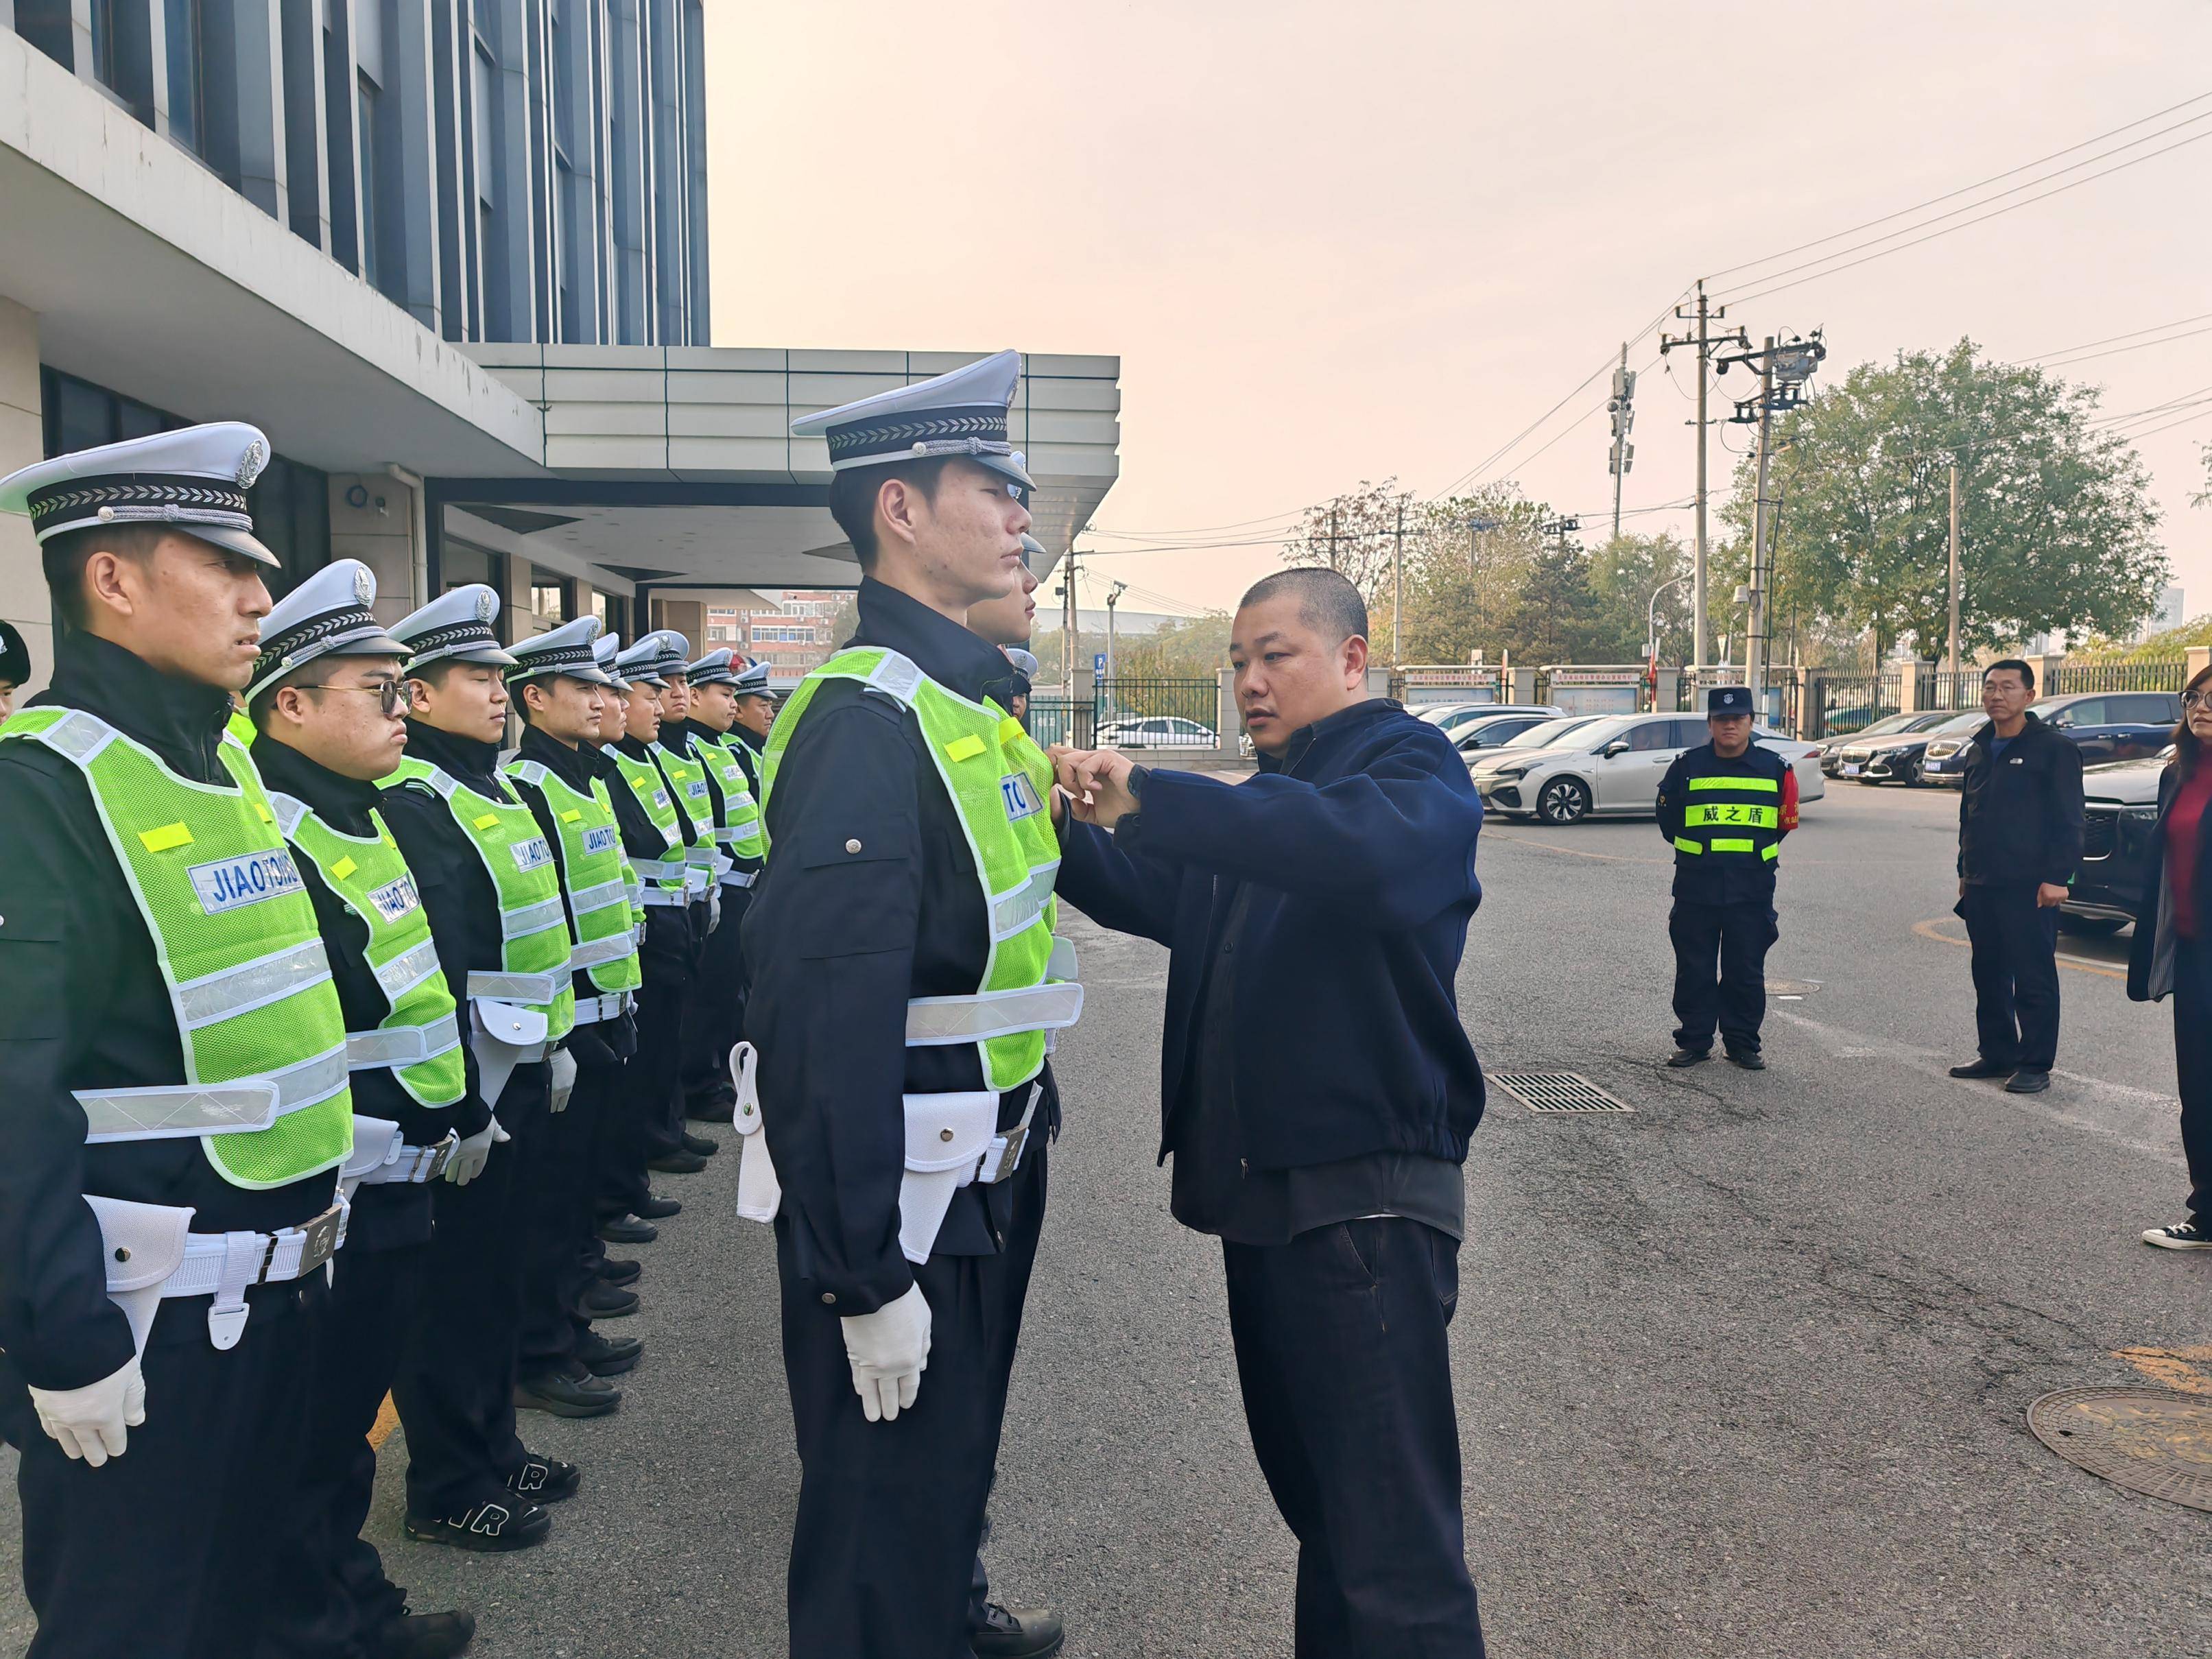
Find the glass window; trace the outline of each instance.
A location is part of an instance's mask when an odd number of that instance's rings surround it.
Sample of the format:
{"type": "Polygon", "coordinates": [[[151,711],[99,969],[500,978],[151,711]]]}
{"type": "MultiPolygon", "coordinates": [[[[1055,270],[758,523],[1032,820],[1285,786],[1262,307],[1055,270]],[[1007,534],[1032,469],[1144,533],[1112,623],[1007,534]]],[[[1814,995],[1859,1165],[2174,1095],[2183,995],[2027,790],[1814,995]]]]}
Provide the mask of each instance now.
{"type": "Polygon", "coordinates": [[[362,219],[359,239],[362,276],[372,285],[382,290],[380,250],[382,169],[379,164],[378,90],[365,75],[357,77],[357,135],[362,219]]]}
{"type": "Polygon", "coordinates": [[[2092,697],[2069,703],[2057,711],[2051,717],[2053,724],[2077,727],[2096,726],[2108,723],[2106,698],[2092,697]]]}
{"type": "Polygon", "coordinates": [[[171,139],[196,154],[203,153],[203,98],[201,14],[200,0],[165,0],[167,72],[171,139]]]}
{"type": "Polygon", "coordinates": [[[1703,718],[1676,719],[1673,723],[1674,732],[1670,747],[1685,748],[1696,746],[1710,740],[1710,730],[1703,718]]]}
{"type": "Polygon", "coordinates": [[[2171,694],[2142,694],[2106,699],[2109,721],[2113,724],[2159,725],[2172,724],[2179,720],[2178,696],[2171,694]]]}
{"type": "Polygon", "coordinates": [[[1659,720],[1642,722],[1632,726],[1626,734],[1632,751],[1658,751],[1674,746],[1674,733],[1676,722],[1671,720],[1659,720]]]}
{"type": "Polygon", "coordinates": [[[531,601],[532,611],[549,621],[563,622],[573,619],[575,605],[575,584],[572,580],[557,578],[540,578],[533,581],[531,601]]]}
{"type": "Polygon", "coordinates": [[[495,120],[496,104],[494,93],[495,66],[480,43],[471,55],[473,102],[472,118],[477,194],[481,202],[489,204],[495,199],[495,120]]]}

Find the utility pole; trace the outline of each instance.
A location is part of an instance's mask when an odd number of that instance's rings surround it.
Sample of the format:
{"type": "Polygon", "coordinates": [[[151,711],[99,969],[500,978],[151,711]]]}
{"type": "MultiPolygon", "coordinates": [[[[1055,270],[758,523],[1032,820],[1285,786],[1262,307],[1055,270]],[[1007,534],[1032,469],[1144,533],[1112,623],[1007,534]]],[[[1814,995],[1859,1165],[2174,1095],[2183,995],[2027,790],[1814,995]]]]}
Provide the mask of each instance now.
{"type": "Polygon", "coordinates": [[[1063,644],[1063,673],[1066,696],[1072,708],[1074,700],[1075,659],[1080,648],[1079,603],[1077,593],[1077,551],[1071,545],[1064,564],[1060,592],[1064,599],[1063,644]]]}
{"type": "Polygon", "coordinates": [[[1405,507],[1402,499],[1398,506],[1393,560],[1393,629],[1392,658],[1394,666],[1401,665],[1405,659],[1402,635],[1402,556],[1405,530],[1405,507]]]}
{"type": "Polygon", "coordinates": [[[1637,375],[1627,368],[1627,342],[1621,344],[1620,365],[1613,374],[1607,409],[1611,417],[1612,441],[1607,465],[1613,480],[1613,538],[1617,542],[1620,535],[1623,487],[1626,475],[1632,467],[1633,445],[1628,437],[1635,419],[1632,401],[1637,375]]]}
{"type": "Polygon", "coordinates": [[[1768,486],[1771,463],[1774,337],[1769,336],[1760,356],[1761,388],[1757,404],[1758,436],[1753,540],[1750,556],[1745,659],[1746,678],[1755,714],[1763,709],[1765,635],[1765,591],[1763,574],[1770,510],[1768,486]]]}
{"type": "Polygon", "coordinates": [[[1954,458],[1949,467],[1948,607],[1947,668],[1951,678],[1950,696],[1955,701],[1960,652],[1960,481],[1958,463],[1954,458]]]}
{"type": "MultiPolygon", "coordinates": [[[[1707,432],[1712,422],[1708,414],[1708,368],[1713,348],[1731,344],[1747,352],[1750,342],[1741,328],[1716,337],[1710,333],[1710,323],[1725,319],[1727,307],[1709,309],[1704,280],[1698,280],[1694,314],[1695,335],[1661,336],[1662,356],[1674,347],[1694,344],[1697,348],[1695,538],[1692,573],[1692,669],[1702,670],[1709,665],[1707,432]]],[[[1678,306],[1674,313],[1678,320],[1690,320],[1692,314],[1678,306]]]]}
{"type": "Polygon", "coordinates": [[[1127,586],[1125,582],[1116,581],[1112,584],[1105,601],[1108,615],[1106,660],[1107,678],[1109,682],[1115,678],[1116,672],[1116,608],[1119,598],[1127,586]]]}

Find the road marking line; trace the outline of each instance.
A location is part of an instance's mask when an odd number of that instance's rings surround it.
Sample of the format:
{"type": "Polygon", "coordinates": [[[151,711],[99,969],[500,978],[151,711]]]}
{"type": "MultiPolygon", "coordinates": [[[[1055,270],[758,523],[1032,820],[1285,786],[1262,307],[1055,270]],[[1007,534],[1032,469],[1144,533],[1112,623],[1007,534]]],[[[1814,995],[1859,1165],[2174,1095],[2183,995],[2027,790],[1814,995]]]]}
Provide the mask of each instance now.
{"type": "MultiPolygon", "coordinates": [[[[2059,964],[2076,970],[2124,981],[2127,978],[2126,970],[2093,959],[2060,952],[2054,957],[2059,964]]],[[[1918,936],[1959,947],[1971,949],[1971,940],[1956,938],[1941,931],[1942,919],[1936,918],[1914,923],[1911,931],[1918,936]]]]}
{"type": "Polygon", "coordinates": [[[1564,847],[1529,837],[1489,831],[1489,839],[1528,846],[1553,853],[1598,860],[1655,866],[1672,863],[1671,860],[1634,857],[1564,847]]]}
{"type": "Polygon", "coordinates": [[[2113,1357],[2127,1363],[2149,1381],[2179,1392],[2212,1395],[2212,1346],[2194,1346],[2177,1349],[2134,1348],[2114,1351],[2113,1357]]]}

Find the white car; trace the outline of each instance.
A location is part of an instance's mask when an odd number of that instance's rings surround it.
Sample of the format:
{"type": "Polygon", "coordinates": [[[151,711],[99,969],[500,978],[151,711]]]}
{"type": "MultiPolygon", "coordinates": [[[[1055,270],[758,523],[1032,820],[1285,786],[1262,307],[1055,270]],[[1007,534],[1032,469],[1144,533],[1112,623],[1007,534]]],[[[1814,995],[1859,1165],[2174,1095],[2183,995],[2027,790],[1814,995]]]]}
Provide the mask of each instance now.
{"type": "Polygon", "coordinates": [[[1151,717],[1147,718],[1124,718],[1099,726],[1095,737],[1097,746],[1125,749],[1176,747],[1213,748],[1218,741],[1213,729],[1182,717],[1151,717]]]}
{"type": "MultiPolygon", "coordinates": [[[[1572,823],[1590,817],[1655,815],[1658,785],[1670,765],[1685,750],[1710,741],[1706,720],[1697,714],[1606,716],[1575,728],[1554,746],[1521,751],[1510,748],[1491,752],[1473,775],[1485,808],[1511,817],[1531,817],[1550,824],[1572,823]]],[[[1797,777],[1800,803],[1820,799],[1826,789],[1814,747],[1763,728],[1754,728],[1754,739],[1787,758],[1797,777]]]]}

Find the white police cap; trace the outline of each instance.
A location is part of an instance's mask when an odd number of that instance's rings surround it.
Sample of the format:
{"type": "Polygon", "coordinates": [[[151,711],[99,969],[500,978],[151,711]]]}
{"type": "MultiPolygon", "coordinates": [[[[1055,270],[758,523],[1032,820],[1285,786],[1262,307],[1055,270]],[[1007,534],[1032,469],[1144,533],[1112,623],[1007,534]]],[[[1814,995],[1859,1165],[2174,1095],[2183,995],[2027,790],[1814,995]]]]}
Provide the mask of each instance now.
{"type": "Polygon", "coordinates": [[[594,659],[600,671],[608,677],[607,683],[618,690],[626,691],[629,688],[629,682],[622,677],[617,662],[622,646],[619,634],[604,633],[593,643],[594,659]]]}
{"type": "Polygon", "coordinates": [[[1016,394],[1020,376],[1021,354],[1011,349],[928,380],[793,421],[793,436],[825,438],[833,471],[920,459],[964,458],[1006,477],[1024,499],[1034,485],[1024,468],[1024,457],[1008,442],[1008,411],[1016,394]]]}
{"type": "Polygon", "coordinates": [[[770,665],[766,660],[750,662],[734,672],[730,682],[738,696],[769,696],[773,695],[769,690],[770,665]]]}
{"type": "Polygon", "coordinates": [[[659,671],[662,654],[658,636],[647,634],[625,650],[620,651],[616,659],[616,673],[628,684],[659,688],[665,684],[659,671]]]}
{"type": "Polygon", "coordinates": [[[1017,673],[1025,682],[1034,683],[1040,671],[1040,665],[1037,658],[1026,648],[1009,647],[1003,648],[1006,657],[1017,673]]]}
{"type": "Polygon", "coordinates": [[[1025,568],[1041,584],[1057,566],[1060,555],[1049,550],[1035,537],[1025,532],[1021,538],[1025,568]]]}
{"type": "Polygon", "coordinates": [[[711,652],[689,665],[686,672],[690,684],[696,685],[734,684],[735,673],[732,665],[733,652],[726,647],[711,652]]]}
{"type": "Polygon", "coordinates": [[[595,644],[604,625],[597,616],[586,615],[512,647],[516,666],[508,672],[507,681],[512,685],[531,678],[562,676],[596,684],[612,685],[615,682],[601,670],[596,659],[595,644]]]}
{"type": "Polygon", "coordinates": [[[472,584],[456,588],[414,611],[393,628],[392,633],[406,644],[410,654],[406,668],[410,675],[437,661],[451,659],[475,665],[512,668],[516,659],[501,647],[492,625],[501,608],[496,592],[487,585],[472,584]]]}
{"type": "Polygon", "coordinates": [[[260,626],[260,652],[245,695],[249,701],[273,683],[307,664],[326,656],[409,656],[410,647],[387,631],[372,612],[378,586],[372,571],[360,561],[343,558],[310,576],[271,610],[260,626]]]}
{"type": "Polygon", "coordinates": [[[674,677],[682,676],[688,679],[690,642],[679,630],[662,629],[645,636],[639,643],[654,645],[657,653],[656,667],[660,680],[665,684],[674,677]]]}
{"type": "Polygon", "coordinates": [[[274,568],[280,561],[253,534],[246,493],[270,459],[269,441],[258,428],[240,422],[221,422],[184,428],[58,456],[20,470],[0,480],[0,510],[29,516],[38,541],[70,531],[100,525],[147,524],[166,526],[274,568]]]}

